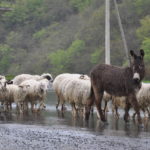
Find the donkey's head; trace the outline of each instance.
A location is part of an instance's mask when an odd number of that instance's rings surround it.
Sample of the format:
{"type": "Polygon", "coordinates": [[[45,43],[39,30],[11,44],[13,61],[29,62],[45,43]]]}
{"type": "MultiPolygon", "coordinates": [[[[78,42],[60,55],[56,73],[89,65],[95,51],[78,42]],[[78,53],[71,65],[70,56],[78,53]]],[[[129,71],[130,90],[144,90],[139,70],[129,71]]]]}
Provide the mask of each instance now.
{"type": "Polygon", "coordinates": [[[144,55],[144,50],[141,49],[140,51],[140,55],[139,56],[135,54],[133,50],[130,51],[130,53],[132,57],[131,67],[132,69],[133,75],[133,79],[135,83],[138,83],[144,78],[145,72],[144,59],[143,61],[144,55]]]}

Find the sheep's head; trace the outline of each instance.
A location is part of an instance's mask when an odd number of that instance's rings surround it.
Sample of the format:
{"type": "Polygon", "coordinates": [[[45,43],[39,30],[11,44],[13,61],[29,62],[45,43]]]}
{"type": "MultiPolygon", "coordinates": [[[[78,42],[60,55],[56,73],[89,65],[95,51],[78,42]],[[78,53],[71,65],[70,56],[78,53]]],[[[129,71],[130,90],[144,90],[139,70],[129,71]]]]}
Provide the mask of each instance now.
{"type": "Polygon", "coordinates": [[[19,88],[25,93],[27,93],[28,89],[29,89],[30,85],[19,85],[19,88]]]}
{"type": "Polygon", "coordinates": [[[41,75],[42,77],[50,81],[51,82],[53,82],[53,78],[51,74],[47,73],[45,73],[41,75]]]}

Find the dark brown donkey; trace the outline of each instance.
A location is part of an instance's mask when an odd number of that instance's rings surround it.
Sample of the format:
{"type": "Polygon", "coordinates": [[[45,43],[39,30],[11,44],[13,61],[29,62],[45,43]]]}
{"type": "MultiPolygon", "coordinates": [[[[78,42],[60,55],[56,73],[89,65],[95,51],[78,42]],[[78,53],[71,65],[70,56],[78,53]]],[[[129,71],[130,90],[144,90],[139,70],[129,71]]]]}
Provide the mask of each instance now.
{"type": "Polygon", "coordinates": [[[115,66],[103,64],[98,65],[93,68],[91,72],[91,82],[93,97],[91,101],[87,104],[86,111],[86,118],[88,119],[89,117],[91,105],[95,102],[97,110],[98,117],[101,118],[102,121],[106,121],[104,112],[102,111],[101,104],[103,96],[104,91],[105,91],[112,95],[117,96],[125,96],[127,97],[126,102],[125,112],[124,119],[127,123],[129,117],[129,113],[128,113],[131,106],[132,104],[138,116],[138,122],[141,123],[141,119],[140,115],[139,106],[136,97],[136,91],[140,89],[141,85],[141,80],[144,78],[145,70],[143,58],[144,56],[144,51],[140,49],[140,54],[138,57],[131,49],[130,53],[132,57],[131,65],[130,67],[122,68],[115,66]]]}

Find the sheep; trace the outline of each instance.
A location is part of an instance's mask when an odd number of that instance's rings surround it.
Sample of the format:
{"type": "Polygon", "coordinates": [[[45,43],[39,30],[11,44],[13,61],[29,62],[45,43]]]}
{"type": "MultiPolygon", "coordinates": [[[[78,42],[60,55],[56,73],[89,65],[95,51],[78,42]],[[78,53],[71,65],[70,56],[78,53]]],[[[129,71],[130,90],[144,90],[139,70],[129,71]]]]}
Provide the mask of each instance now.
{"type": "Polygon", "coordinates": [[[49,80],[51,83],[53,80],[52,75],[48,73],[43,73],[41,76],[37,75],[24,74],[18,75],[12,80],[14,82],[12,83],[18,85],[21,84],[23,81],[31,79],[37,80],[40,80],[45,78],[49,80]]]}
{"type": "MultiPolygon", "coordinates": [[[[139,91],[138,90],[136,95],[137,99],[137,102],[138,100],[140,111],[141,109],[144,113],[144,117],[146,117],[145,111],[146,113],[146,110],[149,116],[150,116],[149,108],[150,106],[150,84],[146,83],[142,83],[141,89],[139,91]]],[[[113,111],[113,113],[115,108],[116,115],[117,119],[119,116],[118,111],[118,107],[125,108],[126,102],[126,97],[117,97],[113,96],[112,99],[113,111]]],[[[136,113],[134,113],[132,117],[134,118],[132,119],[135,119],[136,113]]]]}
{"type": "MultiPolygon", "coordinates": [[[[145,113],[147,110],[147,112],[150,118],[149,106],[150,108],[150,83],[142,83],[141,89],[136,93],[138,94],[136,94],[140,109],[144,112],[144,116],[146,117],[145,113]]],[[[133,116],[134,119],[136,114],[136,113],[134,113],[133,116]]]]}
{"type": "MultiPolygon", "coordinates": [[[[57,76],[54,81],[53,83],[53,87],[58,97],[58,103],[56,107],[57,109],[59,104],[61,101],[62,107],[64,103],[67,102],[71,104],[72,108],[73,115],[77,115],[79,109],[83,109],[83,108],[87,102],[90,97],[91,93],[91,85],[90,78],[86,75],[74,74],[70,74],[66,73],[68,74],[62,74],[57,76]]],[[[62,109],[63,111],[63,108],[62,109]]]]}
{"type": "Polygon", "coordinates": [[[3,106],[4,102],[4,98],[5,90],[4,86],[5,86],[7,80],[6,80],[5,76],[0,75],[0,96],[1,106],[3,106]]]}
{"type": "Polygon", "coordinates": [[[20,85],[23,86],[27,85],[26,86],[30,85],[29,86],[26,97],[25,98],[26,106],[29,101],[31,104],[31,110],[34,111],[34,104],[37,104],[38,102],[40,103],[39,106],[38,110],[39,110],[45,107],[44,100],[46,99],[47,89],[48,91],[47,85],[49,84],[49,80],[45,79],[38,80],[38,81],[32,79],[30,80],[23,81],[20,85]]]}
{"type": "Polygon", "coordinates": [[[125,109],[126,101],[126,97],[124,96],[119,97],[117,96],[112,96],[112,109],[113,115],[115,112],[115,116],[118,120],[119,119],[119,115],[120,116],[118,112],[118,107],[122,107],[120,108],[125,109]]]}
{"type": "Polygon", "coordinates": [[[103,100],[105,105],[104,108],[104,112],[105,114],[107,110],[108,111],[107,103],[112,99],[112,96],[106,92],[104,90],[103,100]]]}
{"type": "Polygon", "coordinates": [[[80,74],[72,74],[68,73],[65,73],[61,74],[57,76],[56,77],[54,80],[53,84],[53,88],[56,94],[58,99],[58,103],[56,104],[56,108],[57,110],[60,103],[61,101],[62,108],[61,108],[63,112],[64,106],[64,101],[62,96],[63,96],[61,93],[61,89],[63,89],[63,87],[61,86],[65,86],[65,84],[63,85],[62,82],[63,80],[67,78],[67,79],[71,77],[72,78],[80,77],[80,74]]]}
{"type": "Polygon", "coordinates": [[[23,112],[22,105],[23,102],[27,93],[27,90],[28,86],[20,86],[11,84],[7,84],[7,82],[4,87],[5,88],[5,92],[3,93],[4,103],[7,107],[8,110],[8,106],[12,107],[11,106],[11,103],[14,102],[15,102],[19,109],[20,114],[21,113],[23,112]],[[10,105],[8,105],[9,103],[10,105]]]}

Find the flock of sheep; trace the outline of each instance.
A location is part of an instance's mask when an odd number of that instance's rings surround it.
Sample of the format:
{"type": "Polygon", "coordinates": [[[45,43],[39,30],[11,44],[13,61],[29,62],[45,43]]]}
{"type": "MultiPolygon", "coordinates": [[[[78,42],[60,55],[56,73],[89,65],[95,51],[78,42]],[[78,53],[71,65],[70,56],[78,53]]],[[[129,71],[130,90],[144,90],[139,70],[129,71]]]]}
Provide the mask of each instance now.
{"type": "MultiPolygon", "coordinates": [[[[62,112],[64,109],[64,104],[67,103],[71,104],[73,117],[74,116],[83,115],[84,118],[85,116],[85,108],[88,101],[91,97],[91,84],[90,77],[86,75],[65,73],[59,75],[53,80],[52,75],[48,73],[44,73],[46,74],[39,75],[35,75],[23,74],[16,76],[13,80],[9,81],[8,82],[4,76],[0,76],[0,98],[1,104],[3,107],[5,111],[7,111],[11,110],[12,104],[12,103],[16,103],[17,108],[20,113],[24,111],[27,111],[31,107],[31,111],[38,110],[45,108],[45,101],[47,93],[48,89],[49,90],[52,86],[58,98],[58,102],[56,106],[57,110],[60,104],[62,112]],[[36,108],[37,106],[38,104],[38,108],[36,108]]],[[[142,83],[142,86],[140,90],[136,94],[138,102],[140,106],[141,111],[143,111],[145,116],[149,115],[150,118],[150,84],[146,83],[142,83]]],[[[105,103],[104,112],[107,111],[107,103],[111,101],[112,103],[112,110],[115,114],[117,118],[119,117],[118,108],[124,108],[125,106],[126,101],[126,97],[117,97],[107,94],[109,93],[104,92],[103,99],[104,105],[105,103]]],[[[134,113],[133,117],[135,117],[136,113],[134,113]]]]}
{"type": "Polygon", "coordinates": [[[11,110],[12,106],[12,103],[16,103],[17,108],[20,113],[29,109],[29,105],[31,105],[31,111],[43,109],[45,106],[45,100],[47,91],[51,86],[53,79],[51,75],[47,73],[48,74],[42,74],[41,76],[37,75],[22,74],[17,76],[11,81],[7,81],[5,77],[6,76],[0,76],[0,98],[1,104],[3,107],[5,112],[11,110]],[[37,104],[39,105],[38,108],[34,108],[38,105],[37,104]]]}

